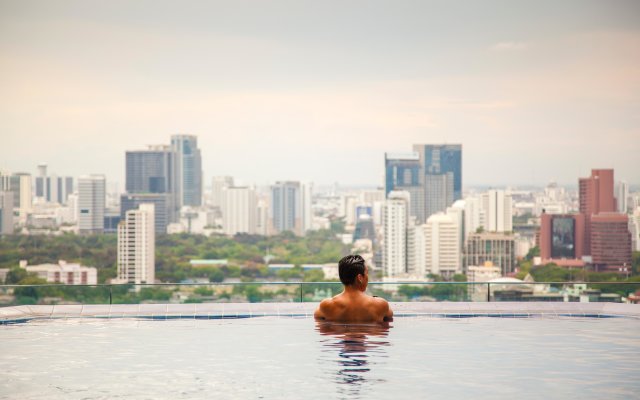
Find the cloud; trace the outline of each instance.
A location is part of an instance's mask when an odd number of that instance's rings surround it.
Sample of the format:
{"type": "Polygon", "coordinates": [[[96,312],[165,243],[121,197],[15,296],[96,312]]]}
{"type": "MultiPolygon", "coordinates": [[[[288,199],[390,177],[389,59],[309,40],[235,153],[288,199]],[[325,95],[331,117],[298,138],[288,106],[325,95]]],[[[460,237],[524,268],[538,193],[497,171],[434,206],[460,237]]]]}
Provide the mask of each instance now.
{"type": "Polygon", "coordinates": [[[521,51],[527,48],[529,44],[522,42],[509,41],[507,42],[500,42],[495,44],[490,47],[491,50],[500,52],[511,51],[521,51]]]}

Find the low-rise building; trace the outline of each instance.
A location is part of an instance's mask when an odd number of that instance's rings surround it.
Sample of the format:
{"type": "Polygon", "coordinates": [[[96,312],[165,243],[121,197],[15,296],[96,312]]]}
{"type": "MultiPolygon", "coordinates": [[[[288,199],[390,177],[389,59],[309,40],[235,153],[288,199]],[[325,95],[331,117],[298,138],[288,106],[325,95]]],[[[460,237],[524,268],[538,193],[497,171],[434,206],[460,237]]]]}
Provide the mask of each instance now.
{"type": "Polygon", "coordinates": [[[25,259],[20,262],[20,268],[24,268],[30,273],[35,273],[40,278],[44,279],[50,283],[61,283],[71,285],[78,285],[82,284],[93,285],[97,284],[97,269],[94,267],[89,267],[83,266],[77,263],[68,263],[63,260],[59,260],[58,264],[51,264],[29,265],[25,259]]]}

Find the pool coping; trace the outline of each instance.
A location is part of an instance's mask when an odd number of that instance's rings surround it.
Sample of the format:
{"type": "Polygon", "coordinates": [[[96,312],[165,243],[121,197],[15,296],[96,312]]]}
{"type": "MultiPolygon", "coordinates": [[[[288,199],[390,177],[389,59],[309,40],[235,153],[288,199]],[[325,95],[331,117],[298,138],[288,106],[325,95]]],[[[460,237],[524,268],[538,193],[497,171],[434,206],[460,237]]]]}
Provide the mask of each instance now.
{"type": "MultiPolygon", "coordinates": [[[[196,304],[128,304],[46,305],[28,305],[4,307],[0,308],[0,324],[17,323],[45,319],[92,318],[192,319],[229,319],[259,317],[288,317],[311,318],[318,303],[198,303],[196,304]]],[[[527,318],[534,317],[552,318],[567,317],[583,317],[598,318],[621,317],[640,319],[640,305],[615,303],[513,302],[489,302],[485,303],[463,302],[392,302],[391,306],[396,317],[470,318],[475,317],[527,318]]]]}

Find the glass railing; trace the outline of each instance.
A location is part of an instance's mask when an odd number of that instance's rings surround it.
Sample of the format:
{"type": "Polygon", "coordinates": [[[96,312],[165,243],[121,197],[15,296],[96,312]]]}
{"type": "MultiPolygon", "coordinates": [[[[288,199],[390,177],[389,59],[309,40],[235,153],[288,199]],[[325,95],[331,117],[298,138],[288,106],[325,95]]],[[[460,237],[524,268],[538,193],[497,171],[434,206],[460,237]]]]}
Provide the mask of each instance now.
{"type": "MultiPolygon", "coordinates": [[[[59,284],[29,285],[0,285],[0,306],[39,304],[93,304],[194,303],[318,302],[341,292],[343,287],[339,282],[242,282],[238,283],[146,284],[63,285],[59,284]]],[[[415,302],[432,302],[445,301],[462,302],[537,301],[560,302],[637,302],[640,297],[640,282],[445,282],[370,282],[367,292],[372,295],[384,298],[390,301],[415,302]]]]}

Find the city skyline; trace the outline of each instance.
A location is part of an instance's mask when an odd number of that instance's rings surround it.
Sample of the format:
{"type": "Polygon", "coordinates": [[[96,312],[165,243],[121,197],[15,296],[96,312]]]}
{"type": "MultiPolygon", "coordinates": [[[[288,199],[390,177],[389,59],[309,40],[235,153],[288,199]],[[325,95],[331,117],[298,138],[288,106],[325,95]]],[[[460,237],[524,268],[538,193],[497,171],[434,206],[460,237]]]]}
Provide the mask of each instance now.
{"type": "Polygon", "coordinates": [[[54,2],[0,2],[0,63],[1,169],[36,174],[36,166],[44,162],[59,176],[102,174],[124,186],[125,152],[164,142],[176,133],[197,135],[206,186],[212,176],[229,175],[261,186],[280,180],[314,181],[318,184],[383,185],[385,152],[403,152],[414,143],[461,143],[465,148],[464,185],[543,185],[550,181],[573,185],[577,176],[592,168],[615,168],[617,179],[640,184],[636,155],[640,153],[639,106],[640,28],[636,17],[640,11],[638,2],[569,1],[557,4],[483,2],[463,5],[428,2],[324,4],[272,2],[174,4],[169,2],[106,3],[54,2]]]}

